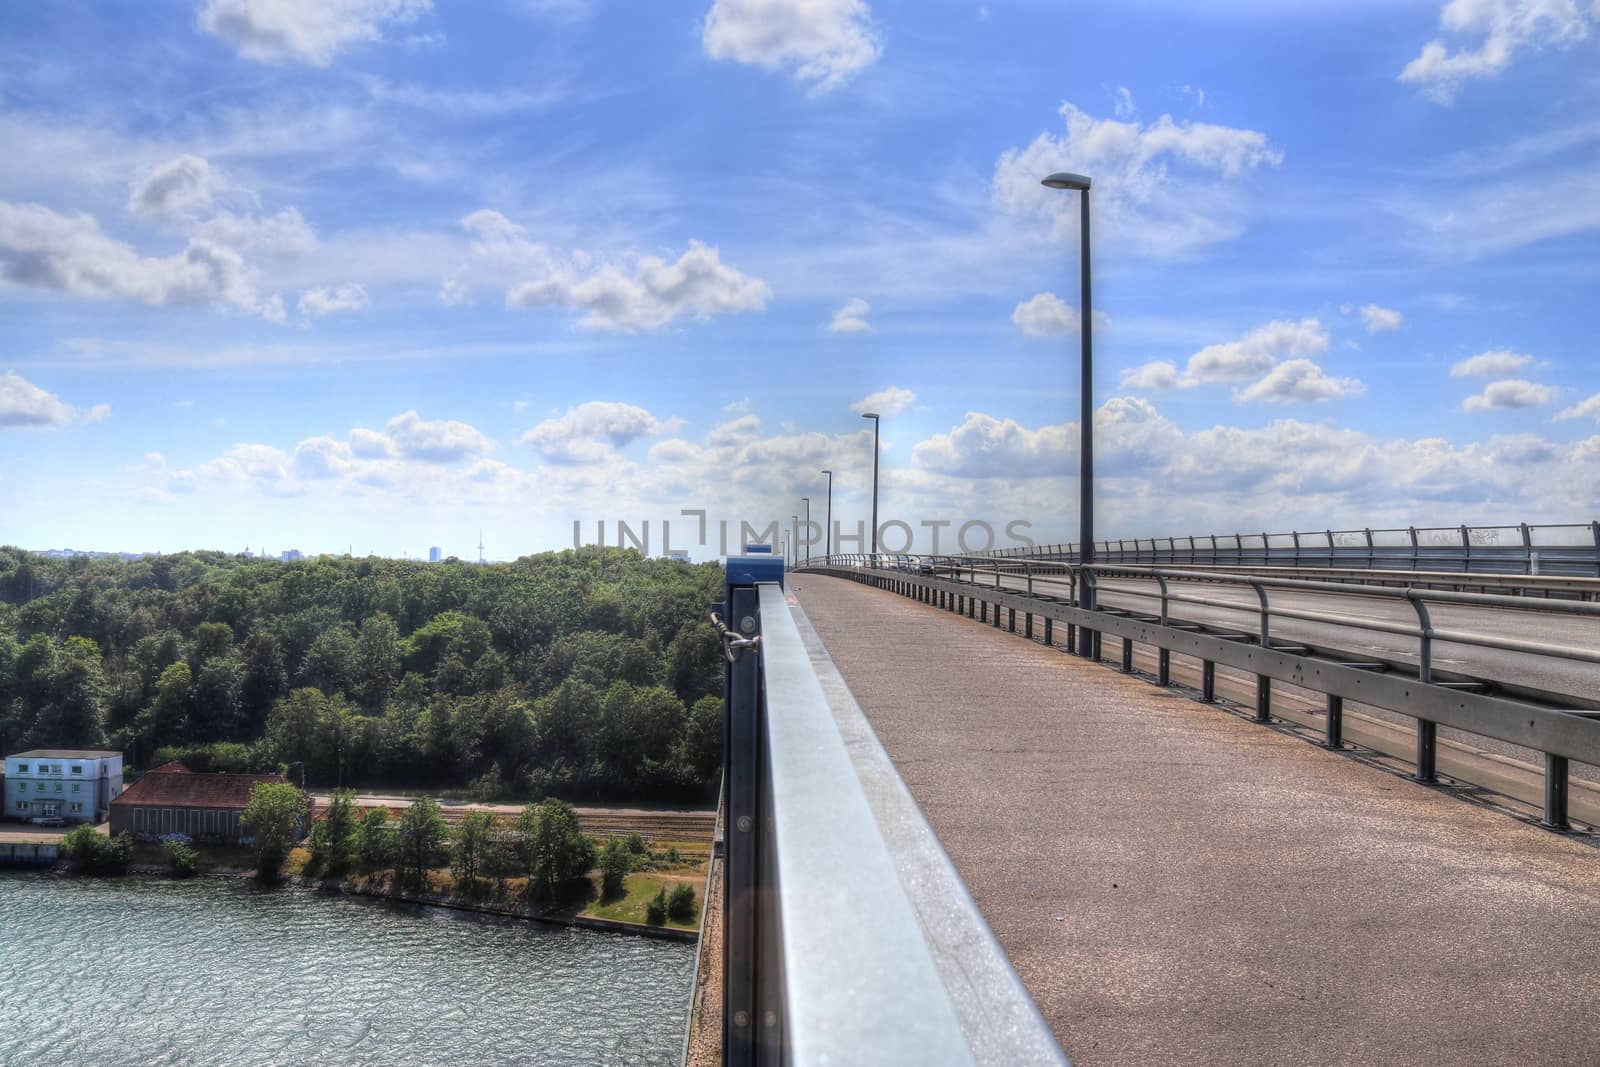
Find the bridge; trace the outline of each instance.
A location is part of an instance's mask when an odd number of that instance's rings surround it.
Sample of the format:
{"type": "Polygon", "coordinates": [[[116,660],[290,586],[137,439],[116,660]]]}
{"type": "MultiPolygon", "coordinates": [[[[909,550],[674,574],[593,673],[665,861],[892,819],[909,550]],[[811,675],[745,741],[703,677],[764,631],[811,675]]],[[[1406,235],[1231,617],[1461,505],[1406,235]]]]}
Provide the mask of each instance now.
{"type": "Polygon", "coordinates": [[[1593,847],[1600,808],[1600,576],[1391,566],[1380,575],[1336,561],[1113,560],[1084,568],[1057,547],[1022,556],[827,556],[781,575],[729,561],[729,596],[719,614],[730,653],[725,905],[700,965],[722,981],[717,1055],[725,1062],[1099,1063],[1251,1063],[1588,1061],[1600,1033],[1587,991],[1600,972],[1600,853],[1593,847]]]}

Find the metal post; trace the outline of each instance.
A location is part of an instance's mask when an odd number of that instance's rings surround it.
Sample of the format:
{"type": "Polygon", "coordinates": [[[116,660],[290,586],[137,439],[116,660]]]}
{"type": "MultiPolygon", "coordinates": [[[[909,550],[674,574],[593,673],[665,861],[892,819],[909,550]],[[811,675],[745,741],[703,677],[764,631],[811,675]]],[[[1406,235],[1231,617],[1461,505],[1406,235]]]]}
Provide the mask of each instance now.
{"type": "Polygon", "coordinates": [[[1215,689],[1216,667],[1215,662],[1205,659],[1202,663],[1202,701],[1209,703],[1215,701],[1215,689]]]}
{"type": "Polygon", "coordinates": [[[1043,621],[1043,643],[1047,646],[1053,646],[1053,619],[1047,616],[1043,621]]]}
{"type": "MultiPolygon", "coordinates": [[[[1416,759],[1415,780],[1425,783],[1437,782],[1437,723],[1419,718],[1416,722],[1416,759]]],[[[1424,684],[1431,684],[1431,657],[1433,634],[1429,609],[1415,588],[1405,591],[1418,616],[1420,634],[1418,680],[1424,684]]]]}
{"type": "MultiPolygon", "coordinates": [[[[756,1009],[756,968],[759,949],[757,932],[759,851],[758,847],[760,734],[762,713],[759,655],[742,654],[725,666],[725,751],[724,800],[726,844],[723,963],[724,984],[723,1046],[726,1064],[755,1064],[758,1041],[753,1023],[756,1009]]],[[[754,586],[730,589],[728,625],[743,637],[754,637],[759,631],[759,593],[754,586]]]]}
{"type": "Polygon", "coordinates": [[[1121,670],[1125,673],[1132,673],[1133,669],[1133,642],[1130,638],[1124,637],[1121,642],[1122,647],[1121,666],[1121,670]]]}
{"type": "Polygon", "coordinates": [[[822,470],[821,473],[827,475],[826,519],[825,538],[825,556],[831,556],[833,552],[831,506],[833,470],[822,470]]]}
{"type": "MultiPolygon", "coordinates": [[[[1264,723],[1271,722],[1271,680],[1269,676],[1259,673],[1256,677],[1255,721],[1264,723]]],[[[1259,644],[1263,649],[1270,648],[1270,611],[1267,593],[1259,581],[1250,581],[1258,596],[1259,604],[1259,644]]]]}
{"type": "Polygon", "coordinates": [[[1329,694],[1326,699],[1326,728],[1324,746],[1331,749],[1341,749],[1343,745],[1342,737],[1343,725],[1343,697],[1329,694]]]}
{"type": "Polygon", "coordinates": [[[1545,753],[1545,806],[1542,824],[1549,829],[1566,830],[1570,828],[1568,817],[1568,758],[1545,753]]]}
{"type": "Polygon", "coordinates": [[[801,497],[805,507],[805,516],[806,536],[805,540],[806,550],[805,560],[809,564],[811,556],[811,541],[812,541],[810,529],[811,523],[809,513],[810,497],[801,497]]]}

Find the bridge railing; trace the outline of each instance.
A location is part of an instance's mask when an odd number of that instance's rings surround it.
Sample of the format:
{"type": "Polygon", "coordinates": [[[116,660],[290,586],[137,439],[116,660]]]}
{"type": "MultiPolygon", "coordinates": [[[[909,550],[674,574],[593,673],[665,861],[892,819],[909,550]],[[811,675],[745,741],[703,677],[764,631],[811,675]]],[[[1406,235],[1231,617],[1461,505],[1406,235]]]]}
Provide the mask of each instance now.
{"type": "MultiPolygon", "coordinates": [[[[1243,532],[1096,541],[1096,561],[1108,563],[1218,567],[1296,567],[1600,577],[1600,520],[1585,523],[1330,530],[1294,531],[1283,533],[1243,532]]],[[[986,555],[1003,558],[1031,558],[1076,561],[1081,557],[1076,542],[998,549],[986,555]]]]}
{"type": "Polygon", "coordinates": [[[921,1064],[1065,1064],[1065,1057],[815,635],[776,582],[755,580],[730,560],[727,599],[712,613],[727,652],[724,754],[725,891],[723,921],[723,1061],[728,1064],[916,1063],[921,1064]]]}
{"type": "Polygon", "coordinates": [[[1067,649],[1098,661],[1104,634],[1121,640],[1121,669],[1132,672],[1135,644],[1152,646],[1157,652],[1157,685],[1169,686],[1173,653],[1199,659],[1202,667],[1201,699],[1214,701],[1217,664],[1255,675],[1255,719],[1270,722],[1272,681],[1324,693],[1328,747],[1342,747],[1343,704],[1346,698],[1414,718],[1416,778],[1436,781],[1439,724],[1541,752],[1544,758],[1544,823],[1553,828],[1567,827],[1568,761],[1600,766],[1600,692],[1550,692],[1436,667],[1433,645],[1443,642],[1576,663],[1600,664],[1600,647],[1435,625],[1431,606],[1472,607],[1594,619],[1600,633],[1600,603],[1413,588],[1363,587],[1320,581],[1117,564],[1087,566],[1050,560],[855,554],[816,558],[809,566],[864,580],[1000,626],[1003,609],[1014,632],[1021,612],[1026,636],[1033,637],[1035,616],[1043,622],[1043,641],[1053,643],[1052,626],[1065,623],[1067,649]],[[1412,638],[1417,642],[1414,661],[1374,653],[1370,643],[1354,639],[1341,648],[1315,646],[1273,634],[1275,618],[1412,638]],[[1330,594],[1404,602],[1415,615],[1415,624],[1384,620],[1356,610],[1348,614],[1271,601],[1273,592],[1330,594]],[[1187,604],[1246,614],[1252,625],[1201,624],[1174,615],[1174,607],[1187,604]],[[1104,591],[1151,601],[1155,612],[1105,607],[1097,598],[1104,591]],[[1180,587],[1176,583],[1203,583],[1250,590],[1247,603],[1180,587]],[[1106,583],[1116,575],[1145,582],[1144,586],[1106,583]]]}

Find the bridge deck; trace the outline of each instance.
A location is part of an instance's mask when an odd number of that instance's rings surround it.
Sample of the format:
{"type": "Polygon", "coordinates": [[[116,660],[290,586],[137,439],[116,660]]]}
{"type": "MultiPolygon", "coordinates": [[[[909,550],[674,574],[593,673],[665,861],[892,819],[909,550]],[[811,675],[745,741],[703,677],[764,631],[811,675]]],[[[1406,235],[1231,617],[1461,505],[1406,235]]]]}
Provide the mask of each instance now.
{"type": "Polygon", "coordinates": [[[1015,636],[885,592],[823,576],[795,574],[792,589],[1056,1034],[1078,1063],[1202,1063],[1591,1062],[1600,1052],[1600,1013],[1594,1006],[1600,951],[1600,849],[1557,835],[1015,636]]]}

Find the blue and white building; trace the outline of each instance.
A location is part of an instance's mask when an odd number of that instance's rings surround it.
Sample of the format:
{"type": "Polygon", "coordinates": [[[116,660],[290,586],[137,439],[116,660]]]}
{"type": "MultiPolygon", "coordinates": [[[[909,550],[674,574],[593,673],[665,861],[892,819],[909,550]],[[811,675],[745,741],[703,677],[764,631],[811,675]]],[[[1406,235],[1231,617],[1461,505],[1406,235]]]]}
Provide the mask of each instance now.
{"type": "Polygon", "coordinates": [[[60,818],[69,823],[98,823],[108,818],[111,801],[123,791],[123,762],[121,753],[107,750],[37,749],[5,757],[4,817],[25,822],[38,818],[60,818]]]}

